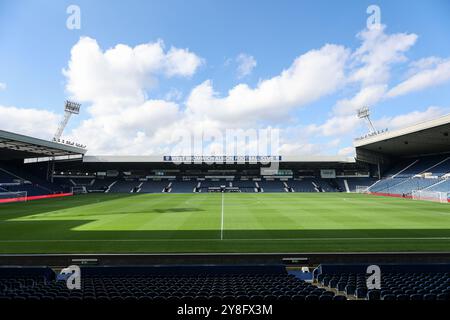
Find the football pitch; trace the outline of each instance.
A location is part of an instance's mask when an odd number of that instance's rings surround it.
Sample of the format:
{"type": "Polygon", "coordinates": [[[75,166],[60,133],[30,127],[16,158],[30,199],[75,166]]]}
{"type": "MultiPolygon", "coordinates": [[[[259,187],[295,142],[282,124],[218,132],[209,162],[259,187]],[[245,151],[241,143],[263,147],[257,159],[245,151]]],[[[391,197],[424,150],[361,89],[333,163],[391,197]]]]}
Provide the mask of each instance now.
{"type": "Polygon", "coordinates": [[[450,252],[450,204],[443,204],[357,194],[331,193],[201,193],[197,194],[94,194],[10,204],[0,204],[0,253],[211,253],[358,252],[429,251],[450,252]]]}

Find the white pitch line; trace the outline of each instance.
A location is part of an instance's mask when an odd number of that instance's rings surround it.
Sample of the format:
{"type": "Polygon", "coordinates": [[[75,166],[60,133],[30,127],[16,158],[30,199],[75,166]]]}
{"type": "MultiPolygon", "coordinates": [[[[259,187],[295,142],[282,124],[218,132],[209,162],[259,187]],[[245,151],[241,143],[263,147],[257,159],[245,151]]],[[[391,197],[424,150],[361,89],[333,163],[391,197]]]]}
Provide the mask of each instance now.
{"type": "Polygon", "coordinates": [[[346,241],[363,240],[450,240],[450,237],[441,237],[401,238],[376,238],[372,237],[370,238],[281,238],[259,239],[252,239],[248,238],[242,239],[231,239],[233,238],[225,239],[210,238],[194,239],[185,238],[181,239],[59,239],[61,240],[54,239],[44,240],[40,239],[34,240],[0,240],[0,243],[15,243],[38,242],[175,242],[198,241],[269,241],[333,241],[342,240],[346,241]]]}
{"type": "Polygon", "coordinates": [[[223,236],[224,222],[224,194],[222,191],[221,204],[221,231],[220,240],[223,240],[223,236]]]}

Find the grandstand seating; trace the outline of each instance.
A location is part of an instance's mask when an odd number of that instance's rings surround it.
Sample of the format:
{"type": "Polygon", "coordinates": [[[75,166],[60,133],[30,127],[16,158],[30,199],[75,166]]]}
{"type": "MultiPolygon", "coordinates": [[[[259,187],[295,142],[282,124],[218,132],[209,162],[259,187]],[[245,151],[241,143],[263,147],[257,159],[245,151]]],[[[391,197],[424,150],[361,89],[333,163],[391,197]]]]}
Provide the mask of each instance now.
{"type": "Polygon", "coordinates": [[[192,193],[198,182],[196,181],[173,181],[171,187],[171,193],[192,193]]]}
{"type": "Polygon", "coordinates": [[[116,301],[153,301],[157,302],[198,301],[244,300],[263,301],[325,301],[346,299],[342,296],[337,296],[332,292],[315,286],[287,273],[283,266],[160,266],[156,267],[86,267],[81,269],[82,278],[81,285],[81,290],[68,290],[65,281],[55,281],[56,277],[49,268],[0,268],[0,300],[16,300],[74,301],[87,300],[116,301]]]}
{"type": "Polygon", "coordinates": [[[115,180],[110,178],[106,178],[102,179],[96,178],[93,184],[87,186],[87,190],[90,192],[105,192],[109,187],[115,180]]]}
{"type": "Polygon", "coordinates": [[[319,192],[334,192],[339,191],[329,182],[332,180],[328,179],[313,179],[312,183],[319,192]]]}
{"type": "Polygon", "coordinates": [[[442,180],[438,183],[437,183],[426,189],[429,191],[435,191],[446,192],[450,192],[450,179],[445,179],[447,180],[442,180]]]}
{"type": "Polygon", "coordinates": [[[55,185],[48,182],[29,173],[25,173],[23,170],[19,170],[14,167],[3,164],[1,164],[0,169],[0,177],[1,191],[4,192],[6,191],[11,192],[26,191],[28,196],[36,196],[56,193],[62,191],[62,189],[55,185]]]}
{"type": "Polygon", "coordinates": [[[13,176],[9,173],[1,168],[0,169],[0,183],[10,183],[14,182],[15,178],[14,176],[13,176]]]}
{"type": "Polygon", "coordinates": [[[450,172],[450,158],[447,154],[443,156],[430,156],[417,159],[409,159],[401,162],[394,166],[391,170],[387,172],[383,179],[379,181],[370,188],[370,192],[395,194],[404,195],[410,195],[413,190],[424,190],[450,192],[449,184],[445,181],[443,177],[450,172]],[[427,177],[423,176],[427,173],[427,177]]]}
{"type": "Polygon", "coordinates": [[[369,187],[374,184],[377,180],[378,179],[367,177],[353,177],[351,178],[340,178],[336,179],[337,182],[344,192],[345,191],[346,191],[345,183],[344,181],[346,180],[350,192],[355,192],[357,186],[364,186],[369,187]]]}
{"type": "Polygon", "coordinates": [[[399,178],[409,178],[415,175],[427,172],[429,172],[436,176],[441,176],[446,173],[450,172],[450,155],[445,155],[443,156],[429,156],[413,159],[409,159],[401,161],[394,165],[385,175],[386,178],[392,177],[399,178]]]}
{"type": "Polygon", "coordinates": [[[262,188],[263,192],[285,192],[285,187],[282,181],[276,180],[273,181],[266,180],[258,182],[259,186],[262,188]]]}
{"type": "Polygon", "coordinates": [[[306,178],[305,179],[299,180],[289,180],[288,183],[289,187],[291,187],[292,188],[294,192],[317,192],[312,182],[312,179],[306,178]]]}
{"type": "Polygon", "coordinates": [[[47,267],[0,267],[0,300],[69,301],[93,300],[112,301],[155,301],[159,302],[244,300],[265,301],[323,301],[353,299],[373,300],[422,301],[450,301],[450,264],[419,265],[409,264],[381,264],[381,289],[367,289],[366,264],[325,265],[318,266],[314,273],[314,283],[307,282],[292,274],[287,273],[283,266],[197,266],[193,265],[140,267],[82,267],[82,290],[68,290],[65,281],[59,281],[53,270],[47,267]]]}
{"type": "Polygon", "coordinates": [[[168,186],[170,182],[166,180],[167,181],[154,181],[150,180],[150,181],[143,182],[139,189],[138,193],[161,193],[168,186]]]}
{"type": "Polygon", "coordinates": [[[217,181],[207,180],[201,181],[201,192],[208,192],[208,188],[213,187],[222,187],[220,186],[230,187],[232,182],[233,181],[226,181],[225,179],[221,179],[217,181]]]}
{"type": "Polygon", "coordinates": [[[239,188],[241,192],[255,192],[256,185],[254,181],[233,181],[232,184],[232,186],[236,187],[240,187],[239,188]]]}
{"type": "Polygon", "coordinates": [[[450,265],[446,264],[437,264],[435,265],[379,265],[381,270],[381,289],[377,290],[376,289],[368,290],[366,282],[367,277],[366,272],[367,265],[321,265],[315,272],[315,280],[323,287],[344,294],[349,298],[373,300],[450,300],[450,265]]]}
{"type": "Polygon", "coordinates": [[[109,190],[110,193],[129,193],[134,192],[134,189],[141,183],[137,181],[128,181],[118,180],[113,184],[112,184],[110,189],[109,190]]]}

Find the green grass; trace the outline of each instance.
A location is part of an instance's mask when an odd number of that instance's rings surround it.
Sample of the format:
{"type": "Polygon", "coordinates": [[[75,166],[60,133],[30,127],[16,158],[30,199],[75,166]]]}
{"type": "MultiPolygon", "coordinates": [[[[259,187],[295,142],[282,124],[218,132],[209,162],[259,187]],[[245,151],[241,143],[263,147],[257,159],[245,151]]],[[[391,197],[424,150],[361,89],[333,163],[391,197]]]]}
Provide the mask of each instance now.
{"type": "Polygon", "coordinates": [[[246,193],[228,194],[158,194],[124,195],[114,194],[88,195],[11,204],[0,204],[0,253],[133,253],[204,252],[377,252],[398,251],[450,251],[450,205],[356,194],[310,193],[246,193]]]}

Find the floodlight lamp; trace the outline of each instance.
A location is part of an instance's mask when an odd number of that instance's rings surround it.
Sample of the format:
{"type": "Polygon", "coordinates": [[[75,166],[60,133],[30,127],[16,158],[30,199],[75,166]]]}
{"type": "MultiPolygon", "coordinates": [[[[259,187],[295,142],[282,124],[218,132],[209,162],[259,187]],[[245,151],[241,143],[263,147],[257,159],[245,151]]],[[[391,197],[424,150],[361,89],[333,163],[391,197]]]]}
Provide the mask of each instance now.
{"type": "Polygon", "coordinates": [[[74,114],[79,114],[80,109],[81,105],[81,104],[74,102],[70,101],[66,101],[65,104],[65,111],[74,114]]]}
{"type": "Polygon", "coordinates": [[[370,112],[368,107],[366,106],[364,107],[363,107],[359,109],[358,110],[357,114],[359,118],[363,119],[364,118],[368,118],[370,116],[370,112]]]}

